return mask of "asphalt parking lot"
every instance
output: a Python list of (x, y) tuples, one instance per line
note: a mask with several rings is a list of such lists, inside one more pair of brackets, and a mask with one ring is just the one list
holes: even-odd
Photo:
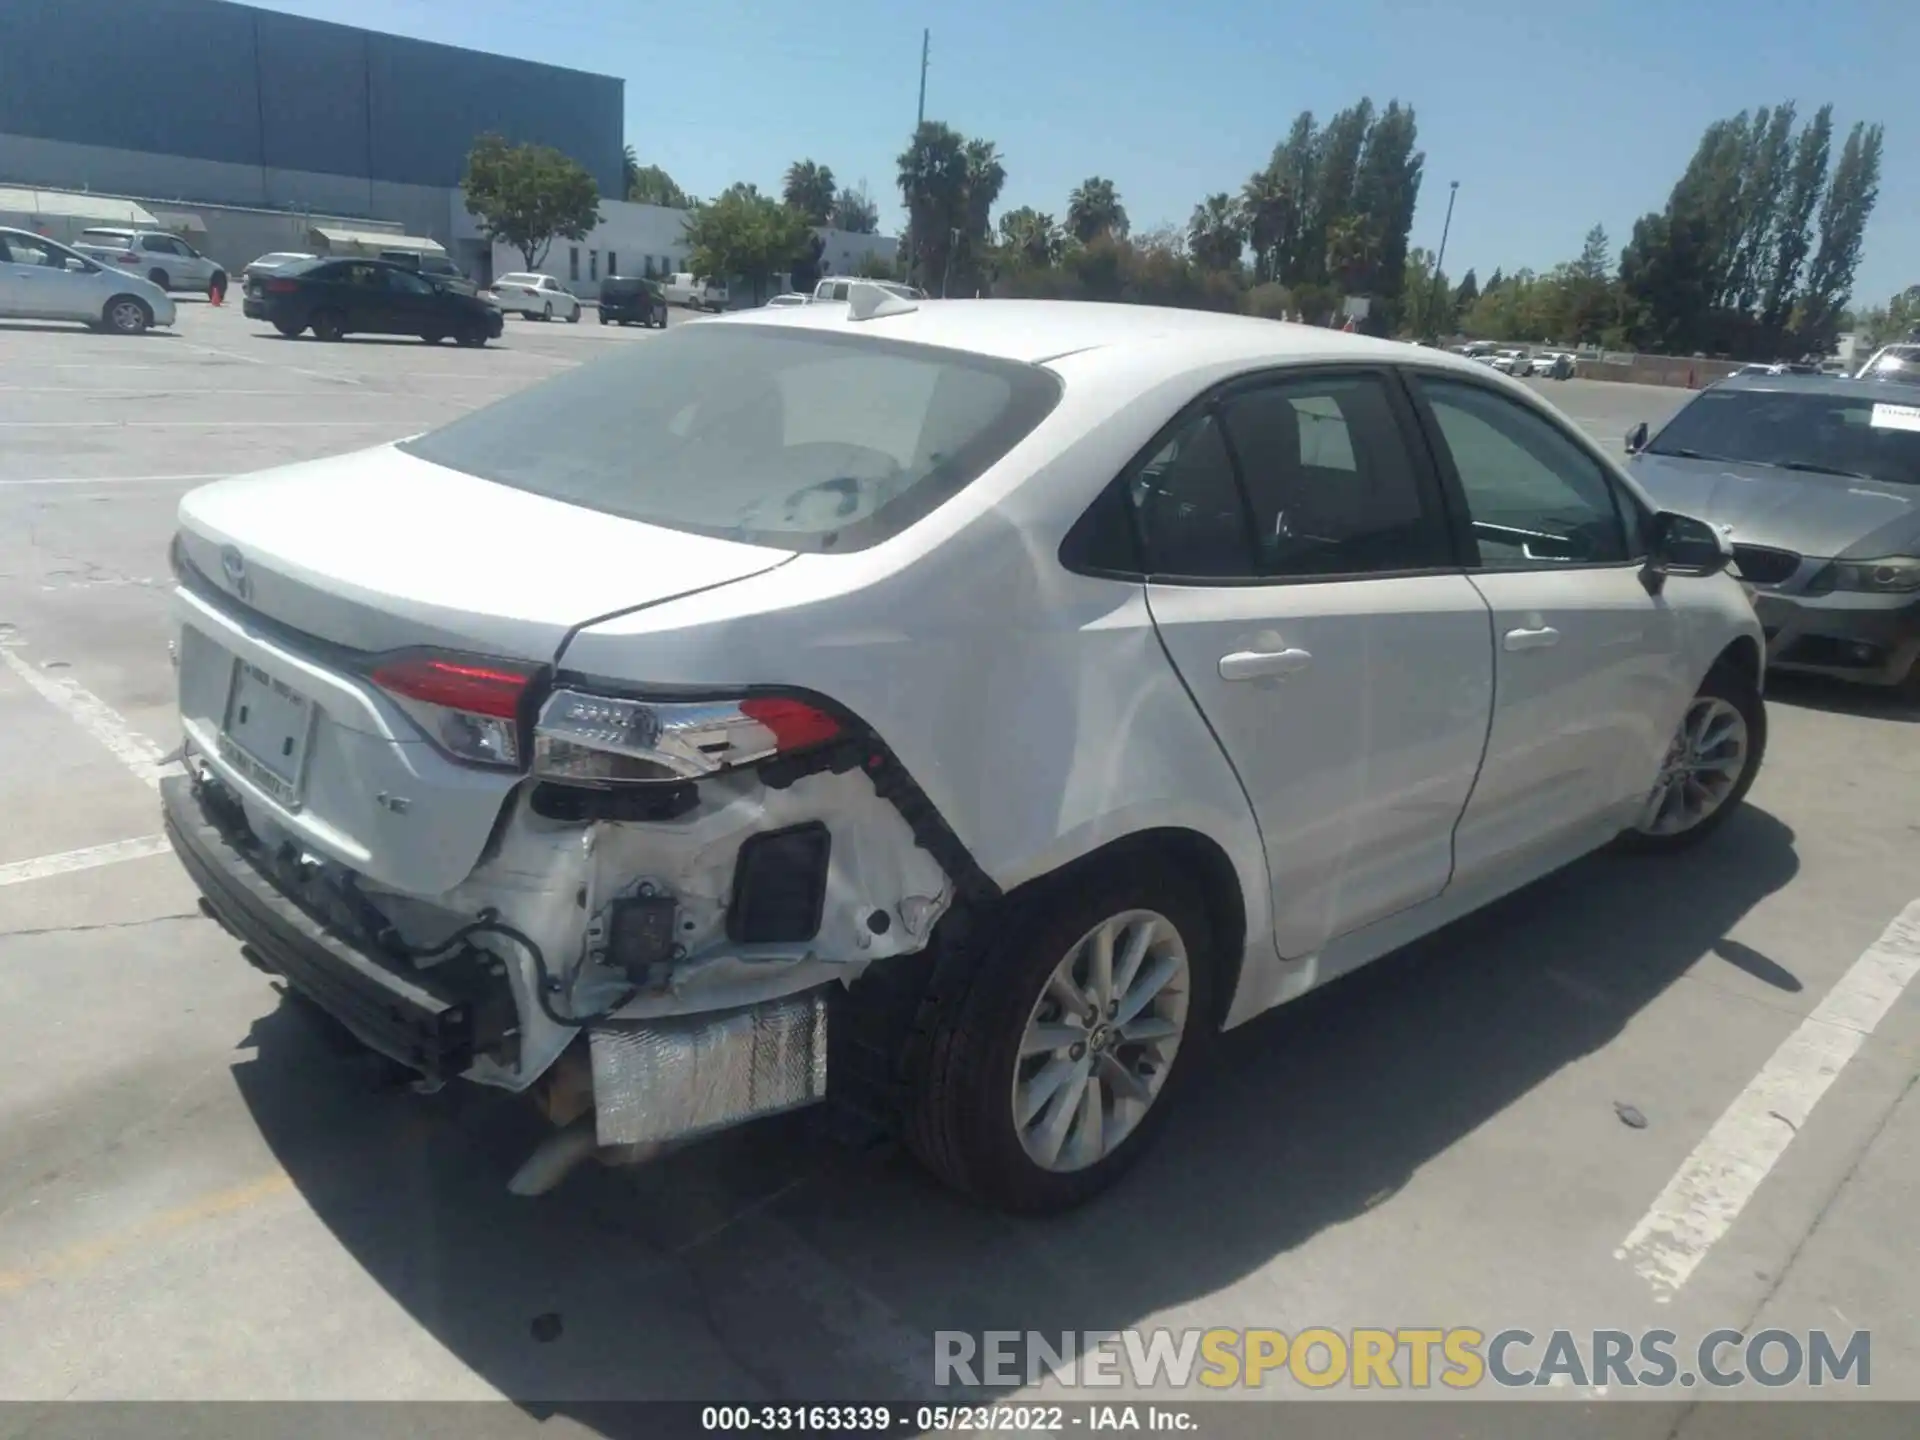
[[(981, 1214), (942, 1192), (890, 1147), (828, 1141), (811, 1115), (760, 1125), (631, 1172), (584, 1169), (544, 1200), (515, 1200), (503, 1184), (537, 1132), (512, 1103), (483, 1094), (414, 1095), (329, 1045), (196, 909), (194, 890), (161, 844), (154, 786), (173, 725), (165, 549), (178, 496), (202, 480), (408, 435), (652, 333), (510, 320), (503, 341), (480, 352), (389, 341), (284, 341), (238, 312), (185, 302), (176, 332), (123, 341), (68, 328), (0, 325), (0, 1012), (0, 1399), (522, 1399), (575, 1433), (594, 1428), (580, 1402), (608, 1399), (932, 1398), (933, 1332), (1209, 1326), (1597, 1329), (1872, 1331), (1872, 1396), (1920, 1400), (1920, 1096), (1920, 987), (1903, 987), (1920, 953), (1920, 715), (1838, 688), (1779, 684), (1767, 765), (1744, 812), (1704, 851), (1666, 863), (1597, 856), (1232, 1036), (1166, 1141), (1115, 1195), (1065, 1220), (1027, 1224)], [(1677, 406), (1682, 393), (1573, 381), (1536, 385), (1607, 442)], [(1619, 1412), (1607, 1433), (1721, 1435), (1715, 1408), (1677, 1390)]]

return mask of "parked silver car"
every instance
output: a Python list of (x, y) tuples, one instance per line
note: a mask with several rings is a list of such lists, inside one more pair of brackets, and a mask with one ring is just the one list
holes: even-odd
[(138, 335), (155, 325), (170, 326), (175, 322), (175, 304), (164, 291), (143, 277), (104, 264), (50, 238), (22, 230), (0, 227), (0, 317), (73, 321), (121, 334)]

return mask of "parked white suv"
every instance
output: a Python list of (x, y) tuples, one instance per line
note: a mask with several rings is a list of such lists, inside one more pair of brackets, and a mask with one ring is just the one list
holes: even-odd
[(82, 232), (74, 247), (102, 263), (142, 275), (163, 291), (207, 292), (216, 275), (225, 276), (224, 268), (169, 232), (95, 226)]
[(154, 325), (171, 326), (176, 319), (172, 298), (142, 277), (122, 272), (46, 237), (17, 229), (0, 228), (0, 317), (72, 321), (121, 334), (140, 335)]
[(915, 302), (863, 285), (842, 305), (751, 311), (673, 330), (404, 442), (201, 488), (182, 500), (174, 552), (186, 776), (162, 783), (166, 828), (213, 910), (259, 959), (374, 1047), (426, 1076), (534, 1091), (559, 1128), (515, 1180), (538, 1192), (591, 1152), (617, 1160), (826, 1096), (888, 1118), (937, 1174), (999, 1207), (1044, 1212), (1093, 1195), (1137, 1156), (1213, 1037), (1613, 841), (1664, 853), (1700, 840), (1735, 813), (1764, 753), (1763, 635), (1714, 529), (1655, 509), (1607, 454), (1523, 385), (1434, 350), (1202, 311), (1037, 302)]

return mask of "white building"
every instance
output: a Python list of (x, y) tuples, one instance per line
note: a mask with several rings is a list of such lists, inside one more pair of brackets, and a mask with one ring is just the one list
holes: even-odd
[[(596, 298), (601, 280), (613, 274), (659, 276), (687, 270), (689, 248), (683, 231), (689, 213), (678, 209), (602, 199), (600, 224), (579, 242), (556, 238), (539, 268), (585, 299)], [(451, 254), (456, 264), (482, 282), (525, 267), (525, 259), (516, 248), (496, 242), (489, 253), (478, 222), (457, 196), (451, 223)], [(899, 243), (895, 237), (854, 233), (823, 227), (816, 230), (824, 245), (821, 266), (823, 275), (853, 273), (869, 255), (891, 264)], [(785, 288), (787, 277), (776, 277), (775, 289)], [(737, 303), (751, 303), (751, 294), (741, 294)]]

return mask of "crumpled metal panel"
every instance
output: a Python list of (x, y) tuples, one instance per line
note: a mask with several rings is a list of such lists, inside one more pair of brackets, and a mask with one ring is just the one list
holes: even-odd
[(603, 1146), (639, 1144), (688, 1138), (812, 1103), (825, 1097), (827, 1078), (827, 1002), (824, 988), (739, 1010), (596, 1026), (589, 1031), (598, 1144)]

